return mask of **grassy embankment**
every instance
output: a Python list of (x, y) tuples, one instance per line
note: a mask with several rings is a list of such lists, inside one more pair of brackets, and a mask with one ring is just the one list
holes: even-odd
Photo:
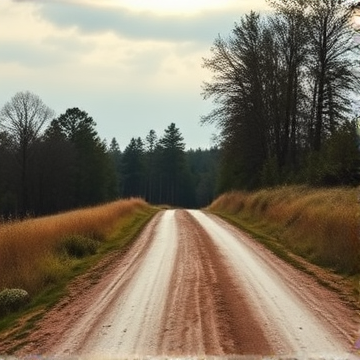
[[(18, 288), (25, 289), (30, 295), (32, 302), (28, 307), (45, 306), (53, 303), (65, 292), (66, 284), (75, 276), (83, 272), (98, 261), (103, 256), (113, 250), (125, 246), (138, 232), (157, 210), (138, 198), (118, 201), (95, 207), (77, 210), (51, 216), (15, 222), (0, 224), (0, 291), (5, 288)], [(0, 329), (9, 326), (9, 321), (3, 319), (0, 323)], [(16, 318), (16, 314), (11, 315), (6, 318)]]
[(218, 214), (234, 223), (244, 230), (249, 232), (279, 255), (287, 260), (295, 262), (289, 254), (293, 253), (302, 257), (315, 264), (329, 268), (340, 274), (352, 277), (354, 284), (358, 285), (360, 270), (360, 232), (359, 193), (359, 189), (346, 188), (315, 189), (302, 186), (291, 186), (272, 189), (266, 189), (255, 192), (232, 192), (222, 195), (209, 206), (208, 210)]

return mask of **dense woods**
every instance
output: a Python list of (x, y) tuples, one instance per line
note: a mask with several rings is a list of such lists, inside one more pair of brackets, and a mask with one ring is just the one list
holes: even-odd
[(228, 38), (217, 37), (211, 49), (211, 56), (204, 60), (203, 66), (213, 73), (213, 80), (203, 84), (203, 94), (205, 98), (212, 98), (216, 105), (216, 109), (201, 120), (205, 123), (216, 123), (221, 131), (222, 164), (219, 187), (221, 191), (237, 188), (250, 189), (286, 183), (309, 183), (315, 185), (347, 185), (359, 182), (359, 155), (356, 142), (357, 123), (352, 100), (359, 89), (359, 74), (355, 71), (359, 65), (359, 45), (353, 41), (353, 31), (349, 25), (351, 12), (344, 1), (324, 0), (292, 0), (267, 1), (275, 9), (273, 14), (265, 16), (252, 12), (241, 18)]
[(181, 132), (173, 122), (164, 131), (163, 136), (159, 137), (154, 130), (150, 130), (144, 140), (140, 138), (133, 138), (121, 154), (119, 150), (111, 152), (120, 170), (120, 187), (122, 196), (139, 196), (144, 198), (152, 204), (165, 204), (186, 207), (197, 207), (206, 205), (214, 198), (217, 169), (218, 149), (203, 150), (199, 149), (185, 151), (185, 144)]
[(160, 138), (152, 129), (145, 139), (133, 138), (122, 153), (115, 137), (109, 145), (101, 140), (96, 130), (96, 124), (92, 117), (84, 111), (77, 108), (68, 109), (55, 119), (53, 111), (44, 104), (38, 96), (29, 92), (19, 92), (1, 109), (0, 118), (0, 214), (6, 218), (13, 216), (19, 217), (52, 213), (97, 204), (119, 198), (141, 197), (153, 204), (164, 204), (188, 207), (197, 207), (209, 204), (214, 197), (217, 150), (193, 150), (185, 151), (185, 143), (179, 128), (172, 122)]

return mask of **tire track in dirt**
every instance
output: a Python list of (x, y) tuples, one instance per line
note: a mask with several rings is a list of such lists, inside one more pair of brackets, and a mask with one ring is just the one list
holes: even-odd
[(207, 215), (199, 211), (190, 211), (191, 215), (195, 217), (211, 238), (214, 245), (226, 260), (229, 268), (236, 278), (239, 285), (261, 320), (266, 336), (273, 345), (276, 354), (295, 354), (303, 356), (313, 355), (318, 356), (341, 356), (351, 351), (351, 341), (358, 322), (354, 319), (358, 316), (355, 311), (342, 302), (336, 294), (321, 286), (308, 276), (278, 258), (264, 247), (250, 239), (243, 233), (216, 217)]
[[(100, 321), (103, 313), (120, 295), (129, 284), (135, 273), (139, 264), (146, 255), (155, 238), (155, 233), (163, 213), (162, 212), (155, 215), (134, 243), (124, 251), (116, 251), (102, 261), (87, 273), (74, 280), (69, 286), (68, 295), (51, 309), (47, 313), (37, 324), (35, 328), (25, 339), (20, 339), (19, 343), (11, 336), (10, 340), (0, 343), (0, 353), (5, 354), (16, 345), (26, 343), (14, 355), (19, 356), (37, 354), (53, 356), (57, 352), (77, 353), (81, 344)], [(71, 349), (69, 344), (71, 341)]]
[[(207, 215), (199, 211), (167, 210), (157, 214), (125, 254), (117, 255), (75, 281), (70, 287), (70, 295), (51, 310), (27, 339), (27, 344), (14, 355), (22, 356), (40, 354), (63, 357), (75, 355), (97, 357), (138, 358), (152, 356), (177, 356), (278, 355), (300, 354), (306, 356), (325, 351), (342, 353), (350, 348), (347, 336), (351, 331), (350, 318), (354, 313), (345, 306), (329, 291), (316, 284), (307, 276), (277, 258), (266, 249), (226, 223), (213, 216)], [(95, 274), (98, 278), (96, 283), (88, 282)], [(0, 351), (7, 348), (0, 345)]]
[(227, 264), (213, 245), (212, 240), (201, 226), (189, 213), (182, 211), (177, 213), (178, 224), (181, 224), (177, 257), (168, 296), (166, 311), (164, 313), (164, 331), (160, 353), (170, 355), (199, 354), (213, 355), (238, 354), (256, 354), (260, 355), (271, 354), (273, 350), (264, 335), (261, 325), (246, 298), (236, 283), (236, 279), (229, 273)]
[(55, 354), (71, 354), (75, 353), (83, 355), (99, 356), (120, 354), (125, 357), (130, 357), (137, 354), (144, 355), (155, 355), (160, 331), (160, 316), (163, 312), (170, 282), (171, 272), (174, 266), (174, 261), (177, 250), (177, 228), (174, 217), (175, 211), (171, 210), (163, 213), (154, 232), (145, 256), (133, 263), (131, 275), (125, 282), (118, 282), (114, 293), (111, 297), (106, 299), (89, 311), (90, 315), (89, 322), (77, 324), (64, 342), (55, 350)]

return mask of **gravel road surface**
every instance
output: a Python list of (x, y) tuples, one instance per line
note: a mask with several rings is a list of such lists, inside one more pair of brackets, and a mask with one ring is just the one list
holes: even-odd
[(321, 286), (310, 276), (301, 272), (278, 258), (261, 245), (230, 225), (216, 217), (197, 210), (166, 210), (157, 214), (130, 248), (124, 253), (115, 254), (112, 259), (75, 281), (70, 290), (70, 295), (47, 313), (27, 340), (27, 344), (19, 349), (17, 355), (41, 354), (55, 356), (77, 355), (97, 357), (104, 356), (123, 358), (162, 356), (174, 357), (187, 356), (269, 355), (313, 357), (352, 357), (357, 327), (356, 311), (341, 299), (339, 295)]

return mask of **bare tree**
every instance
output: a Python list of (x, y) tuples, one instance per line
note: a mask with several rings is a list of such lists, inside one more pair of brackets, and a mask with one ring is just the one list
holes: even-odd
[(28, 193), (27, 184), (28, 164), (31, 146), (39, 137), (44, 126), (54, 115), (54, 111), (47, 107), (38, 96), (28, 91), (16, 93), (12, 99), (4, 105), (0, 112), (0, 128), (10, 135), (16, 144), (19, 155), (21, 172), (20, 187), (21, 185), (21, 212), (24, 214), (28, 209)]
[(308, 0), (308, 31), (310, 38), (309, 74), (313, 82), (313, 118), (310, 125), (311, 139), (313, 150), (319, 151), (324, 140), (335, 132), (351, 111), (350, 93), (359, 89), (359, 80), (352, 70), (357, 67), (353, 59), (355, 47), (352, 42), (352, 34), (349, 24), (351, 12), (345, 5), (345, 0)]

